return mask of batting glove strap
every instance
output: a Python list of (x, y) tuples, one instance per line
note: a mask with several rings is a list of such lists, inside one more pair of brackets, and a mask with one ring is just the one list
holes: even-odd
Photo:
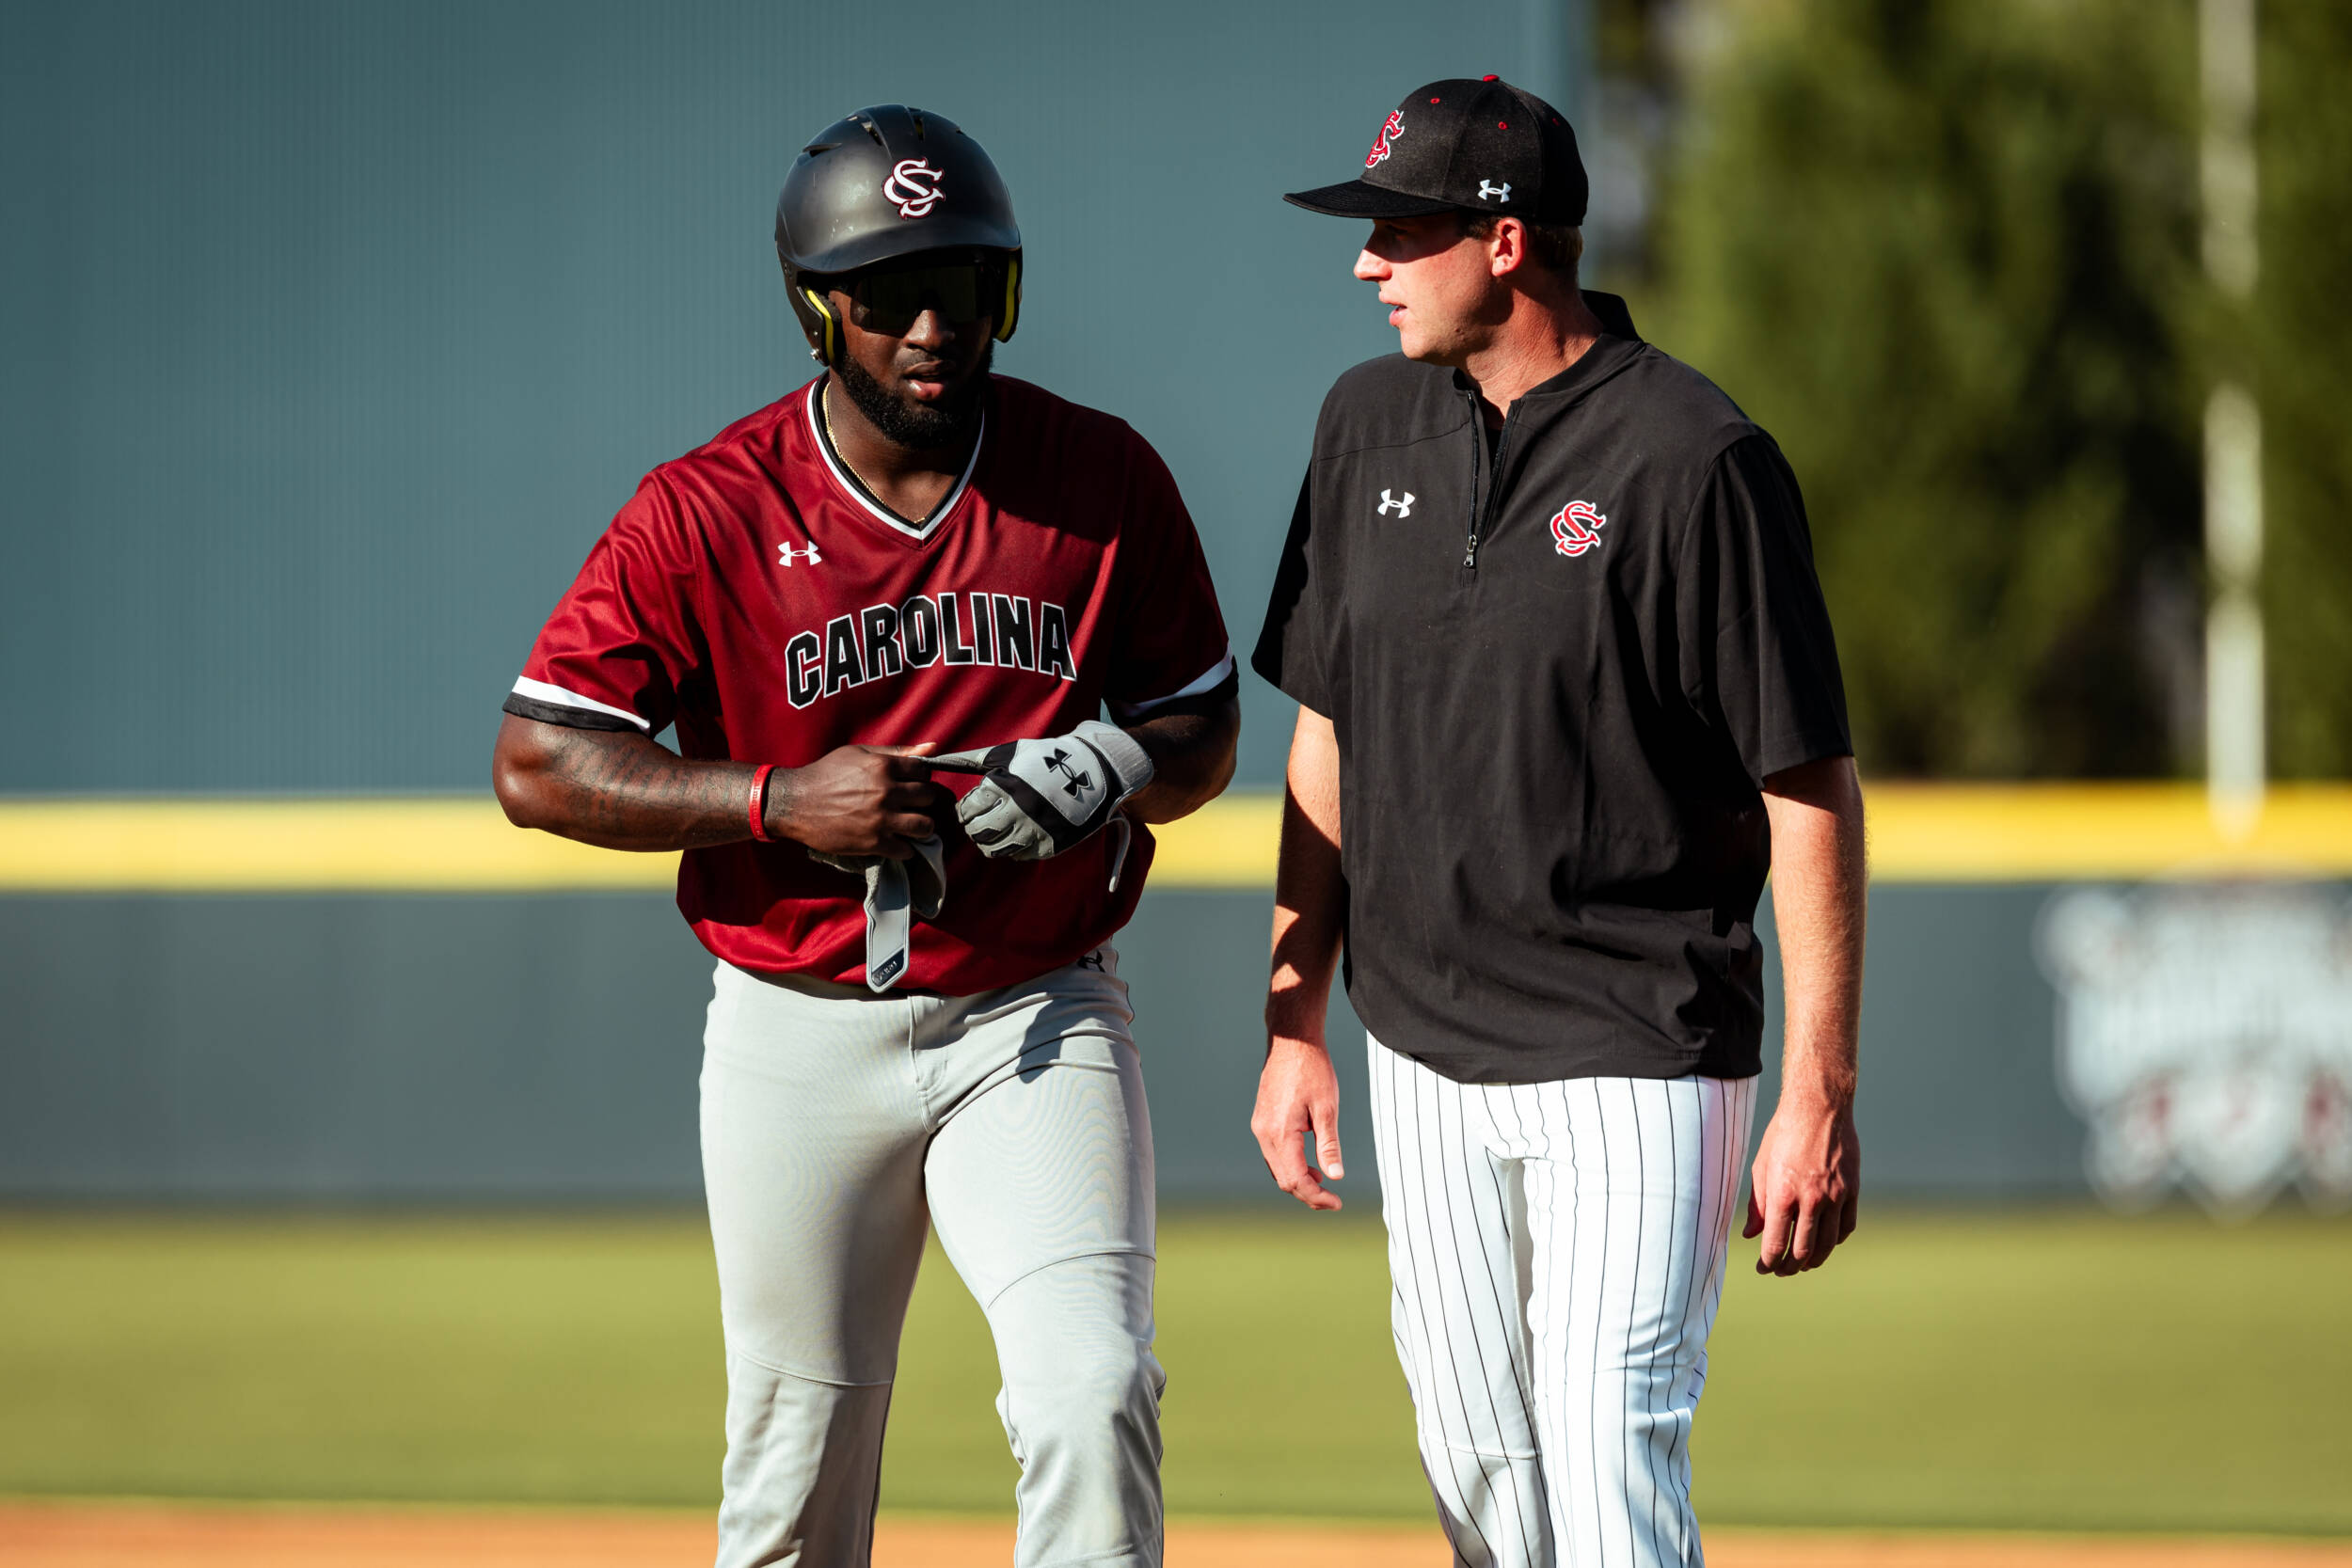
[(958, 804), (958, 816), (975, 846), (991, 858), (1044, 860), (1073, 847), (1112, 820), (1120, 803), (1152, 780), (1153, 766), (1141, 745), (1116, 725), (1089, 719), (1063, 736), (1010, 742), (992, 748), (978, 757), (984, 777)]
[(811, 860), (866, 879), (866, 979), (869, 990), (877, 995), (888, 991), (903, 975), (909, 963), (913, 923), (935, 918), (943, 908), (946, 890), (944, 843), (936, 834), (912, 843), (914, 854), (904, 862), (883, 857), (839, 856), (811, 849)]

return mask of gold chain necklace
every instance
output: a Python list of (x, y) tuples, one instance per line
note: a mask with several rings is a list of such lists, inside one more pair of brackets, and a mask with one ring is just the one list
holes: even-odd
[[(835, 457), (867, 493), (879, 499), (882, 493), (855, 466), (841, 447), (832, 425), (830, 412), (830, 392), (835, 378), (830, 372), (819, 394), (819, 412), (825, 436)], [(922, 524), (927, 518), (907, 518), (909, 522)]]
[(830, 393), (834, 378), (829, 374), (819, 395), (820, 416), (826, 439), (834, 453), (863, 487), (872, 494), (879, 495), (872, 483), (861, 473), (840, 446), (830, 419)]

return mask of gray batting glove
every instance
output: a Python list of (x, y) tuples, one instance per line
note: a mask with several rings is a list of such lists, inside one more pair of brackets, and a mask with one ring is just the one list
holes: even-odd
[(1116, 725), (1089, 719), (1063, 736), (1007, 742), (979, 752), (954, 753), (927, 759), (934, 768), (982, 773), (982, 780), (958, 802), (958, 816), (975, 846), (991, 858), (1043, 860), (1071, 848), (1114, 820), (1120, 803), (1152, 780), (1154, 767), (1139, 743)]

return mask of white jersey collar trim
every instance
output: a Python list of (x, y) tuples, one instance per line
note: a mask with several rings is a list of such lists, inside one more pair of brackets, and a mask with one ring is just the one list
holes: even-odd
[(810, 384), (803, 403), (815, 446), (842, 493), (875, 518), (898, 532), (918, 541), (927, 540), (952, 513), (969, 486), (986, 441), (986, 408), (982, 409), (979, 428), (966, 467), (948, 494), (922, 524), (914, 524), (875, 501), (834, 453), (822, 427), (821, 393), (831, 378), (830, 372)]

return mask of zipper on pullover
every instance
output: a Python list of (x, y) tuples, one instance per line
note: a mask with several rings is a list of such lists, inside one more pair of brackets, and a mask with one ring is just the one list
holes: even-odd
[(1491, 525), (1500, 500), (1501, 481), (1513, 424), (1518, 409), (1518, 401), (1506, 417), (1500, 437), (1495, 446), (1493, 467), (1483, 509), (1480, 503), (1477, 482), (1486, 443), (1478, 394), (1473, 390), (1467, 392), (1473, 439), (1470, 514), (1462, 568), (1474, 573), (1482, 536)]

